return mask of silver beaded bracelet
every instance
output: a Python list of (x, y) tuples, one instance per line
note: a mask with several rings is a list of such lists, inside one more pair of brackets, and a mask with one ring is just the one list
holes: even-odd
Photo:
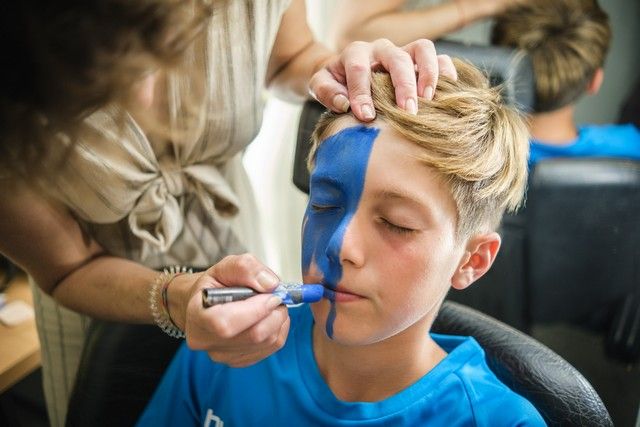
[(151, 285), (149, 295), (150, 310), (155, 322), (163, 332), (175, 338), (185, 338), (185, 334), (173, 321), (169, 313), (167, 292), (168, 286), (176, 276), (186, 273), (192, 273), (192, 269), (186, 267), (176, 266), (166, 268), (159, 274)]

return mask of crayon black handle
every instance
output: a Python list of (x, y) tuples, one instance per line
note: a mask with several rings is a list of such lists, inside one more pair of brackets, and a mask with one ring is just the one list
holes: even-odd
[(222, 288), (206, 288), (202, 290), (202, 303), (204, 308), (210, 307), (214, 305), (244, 300), (258, 294), (255, 290), (245, 287), (224, 287)]

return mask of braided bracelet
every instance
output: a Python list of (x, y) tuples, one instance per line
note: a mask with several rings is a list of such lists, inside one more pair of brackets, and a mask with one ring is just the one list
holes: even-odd
[(168, 287), (174, 278), (185, 273), (192, 273), (192, 269), (185, 267), (177, 266), (173, 266), (163, 270), (156, 278), (150, 287), (149, 296), (150, 310), (155, 322), (160, 328), (164, 332), (173, 337), (178, 338), (185, 338), (185, 334), (174, 322), (169, 313)]

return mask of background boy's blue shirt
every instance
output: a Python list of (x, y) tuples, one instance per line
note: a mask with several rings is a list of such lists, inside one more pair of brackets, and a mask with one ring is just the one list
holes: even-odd
[(632, 124), (624, 125), (590, 125), (578, 127), (578, 136), (576, 140), (560, 146), (545, 144), (544, 141), (531, 140), (529, 165), (533, 166), (539, 161), (547, 158), (562, 157), (620, 157), (640, 160), (640, 131)]
[(206, 424), (206, 418), (216, 416), (227, 426), (315, 425), (338, 426), (413, 426), (418, 425), (441, 426), (482, 425), (491, 426), (536, 426), (545, 425), (540, 415), (530, 403), (504, 386), (487, 367), (482, 350), (473, 338), (433, 334), (434, 340), (450, 354), (431, 371), (408, 388), (383, 401), (371, 403), (344, 402), (337, 399), (322, 378), (313, 355), (311, 336), (313, 317), (307, 305), (289, 310), (291, 317), (291, 329), (287, 343), (280, 351), (257, 364), (247, 368), (232, 368), (212, 362), (205, 352), (194, 352), (183, 346), (174, 360), (138, 425), (216, 425), (215, 421)]

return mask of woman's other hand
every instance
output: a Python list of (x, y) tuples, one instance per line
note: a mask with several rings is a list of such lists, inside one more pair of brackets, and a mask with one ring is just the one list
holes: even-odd
[(396, 92), (397, 105), (410, 112), (417, 112), (417, 96), (432, 98), (439, 74), (456, 78), (456, 72), (451, 59), (444, 55), (437, 56), (433, 43), (426, 39), (420, 39), (399, 47), (386, 39), (380, 39), (370, 42), (352, 42), (338, 55), (314, 39), (306, 20), (305, 0), (293, 0), (282, 20), (270, 58), (266, 79), (268, 87), (282, 99), (301, 102), (310, 94), (328, 108), (336, 112), (346, 112), (350, 107), (355, 116), (362, 121), (371, 121), (375, 116), (370, 91), (370, 76), (372, 69), (383, 68), (390, 73)]
[(260, 292), (271, 292), (279, 283), (278, 277), (254, 257), (248, 254), (228, 256), (200, 275), (191, 287), (188, 300), (184, 306), (186, 311), (184, 327), (187, 338), (187, 343), (190, 349), (207, 351), (213, 360), (235, 367), (249, 366), (267, 357), (278, 350), (284, 345), (289, 329), (290, 322), (287, 309), (279, 298), (269, 293), (255, 296), (243, 301), (229, 303), (203, 308), (202, 301), (202, 289), (210, 287), (239, 286), (246, 286)]
[(350, 106), (356, 117), (363, 121), (370, 121), (376, 118), (370, 91), (370, 78), (372, 69), (381, 68), (390, 73), (395, 89), (397, 105), (407, 111), (414, 114), (417, 110), (417, 96), (432, 99), (439, 74), (456, 79), (457, 75), (451, 59), (445, 55), (437, 55), (433, 43), (425, 39), (417, 40), (399, 48), (387, 39), (379, 39), (372, 42), (354, 42), (348, 45), (339, 56), (333, 58), (314, 74), (309, 85), (311, 94), (326, 107), (336, 112), (346, 112)]

